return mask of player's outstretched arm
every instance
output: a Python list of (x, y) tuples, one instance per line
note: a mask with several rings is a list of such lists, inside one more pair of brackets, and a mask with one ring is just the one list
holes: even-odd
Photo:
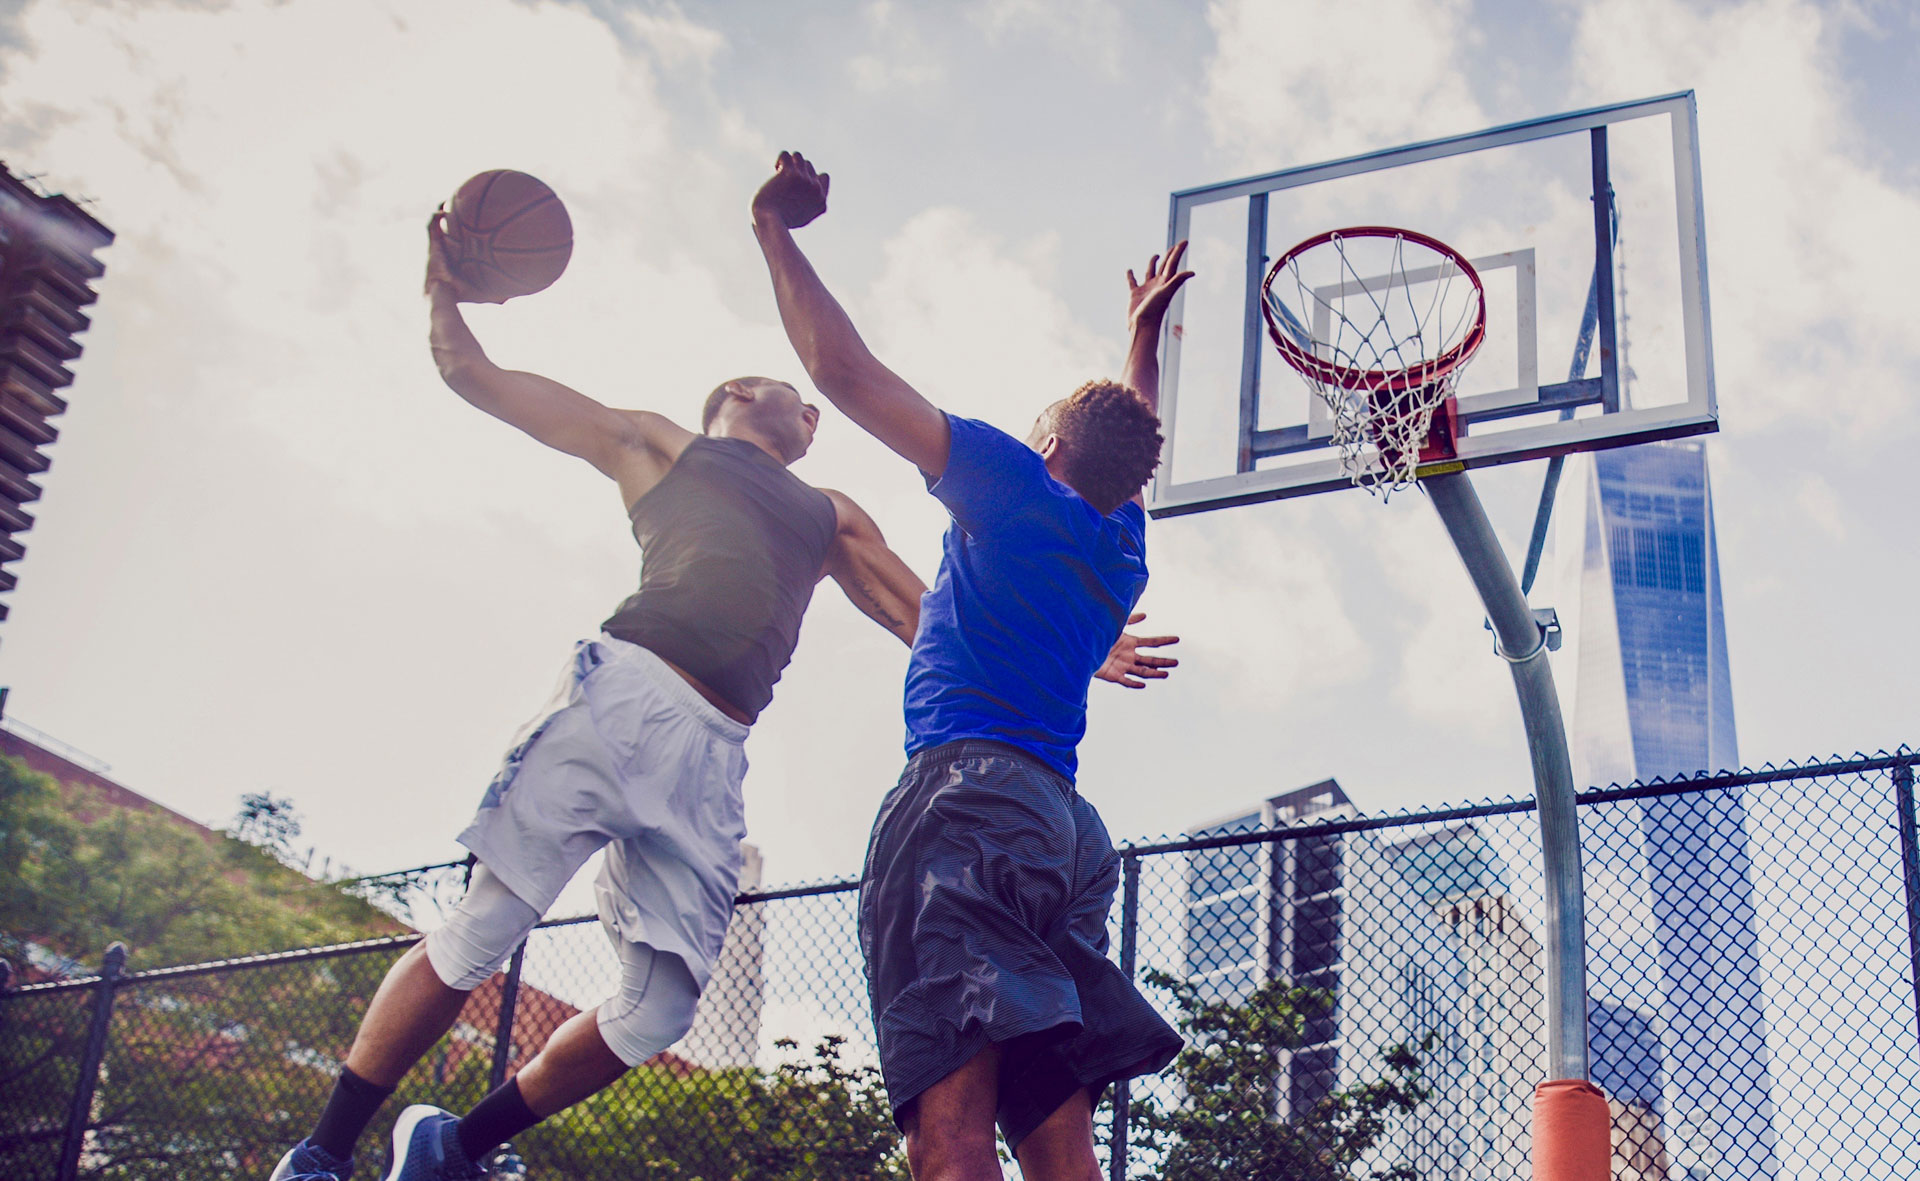
[(1145, 269), (1145, 279), (1137, 279), (1131, 268), (1127, 273), (1129, 291), (1128, 316), (1130, 341), (1122, 380), (1138, 392), (1157, 413), (1159, 388), (1159, 353), (1163, 322), (1175, 293), (1194, 273), (1179, 269), (1188, 245), (1187, 241), (1181, 241), (1168, 251), (1164, 260), (1158, 255), (1153, 256)]
[[(1127, 271), (1129, 344), (1122, 380), (1142, 396), (1157, 415), (1159, 392), (1159, 353), (1164, 320), (1176, 292), (1194, 273), (1179, 269), (1189, 243), (1182, 239), (1167, 254), (1164, 260), (1158, 255), (1153, 256), (1146, 267), (1144, 279), (1137, 279), (1131, 268)], [(1144, 506), (1144, 489), (1129, 499)]]
[(839, 523), (823, 572), (834, 579), (858, 609), (911, 647), (918, 628), (921, 595), (927, 586), (888, 546), (876, 522), (850, 498), (836, 491), (824, 490), (833, 503)]
[(585, 460), (618, 483), (630, 504), (662, 475), (693, 435), (659, 414), (612, 409), (559, 382), (535, 374), (501, 368), (489, 359), (459, 311), (460, 302), (472, 302), (449, 267), (440, 213), (429, 223), (429, 257), (425, 287), (430, 306), (430, 345), (437, 368), (446, 384), (470, 404), (522, 431), (546, 445)]
[(811, 222), (825, 211), (830, 178), (818, 172), (799, 153), (781, 152), (773, 175), (756, 194), (752, 204), (754, 228), (768, 265), (782, 322), (790, 341), (816, 387), (850, 419), (933, 478), (943, 474), (950, 446), (946, 416), (871, 354), (839, 302), (828, 291), (790, 232)]
[[(1142, 653), (1139, 649), (1165, 647), (1179, 642), (1179, 637), (1170, 635), (1145, 637), (1123, 633), (1113, 647), (1106, 661), (1096, 673), (1096, 677), (1132, 689), (1144, 688), (1146, 680), (1166, 679), (1169, 670), (1178, 666), (1178, 659)], [(1128, 626), (1144, 621), (1145, 613), (1135, 612), (1128, 618)]]

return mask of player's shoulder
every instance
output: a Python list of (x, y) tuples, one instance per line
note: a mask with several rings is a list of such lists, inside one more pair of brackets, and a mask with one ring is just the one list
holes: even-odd
[(985, 421), (966, 417), (942, 410), (946, 416), (956, 441), (964, 436), (967, 442), (987, 447), (1003, 447), (1010, 444), (1025, 447), (1023, 443), (1008, 432)]
[(836, 533), (840, 535), (854, 535), (878, 532), (878, 527), (870, 515), (845, 493), (835, 489), (816, 486), (815, 490), (824, 495), (834, 511)]
[(670, 462), (678, 458), (688, 445), (700, 436), (659, 413), (643, 410), (616, 410), (621, 422), (621, 443), (629, 449), (648, 451)]
[(950, 428), (949, 468), (956, 466), (978, 478), (996, 480), (1025, 478), (1030, 479), (1045, 473), (1045, 461), (1027, 442), (990, 423), (949, 414)]

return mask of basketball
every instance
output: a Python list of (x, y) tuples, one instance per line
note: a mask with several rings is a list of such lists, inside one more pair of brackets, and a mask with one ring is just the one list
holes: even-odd
[(450, 263), (455, 275), (477, 299), (496, 302), (541, 291), (561, 277), (572, 251), (572, 227), (566, 208), (551, 188), (530, 174), (500, 168), (475, 175), (461, 185), (448, 205), (447, 230)]

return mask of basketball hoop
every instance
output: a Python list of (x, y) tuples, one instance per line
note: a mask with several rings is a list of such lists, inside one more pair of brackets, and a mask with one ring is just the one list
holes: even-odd
[(1293, 246), (1272, 265), (1262, 286), (1262, 311), (1274, 346), (1332, 412), (1332, 440), (1352, 481), (1384, 496), (1413, 484), (1426, 466), (1454, 459), (1458, 425), (1453, 396), (1458, 377), (1485, 338), (1486, 310), (1480, 275), (1463, 255), (1429, 235), (1391, 227), (1363, 226), (1324, 232)]

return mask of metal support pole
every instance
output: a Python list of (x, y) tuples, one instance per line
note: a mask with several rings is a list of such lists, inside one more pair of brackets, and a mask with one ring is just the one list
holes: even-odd
[(519, 987), (527, 943), (523, 940), (515, 949), (507, 966), (498, 1018), (494, 1051), (489, 1074), (489, 1092), (503, 1085), (512, 1054), (514, 1025)]
[(1910, 956), (1915, 992), (1916, 1031), (1920, 1031), (1920, 837), (1916, 833), (1913, 765), (1903, 764), (1892, 769), (1898, 815), (1897, 822), (1902, 855), (1904, 887), (1909, 934)]
[(1599, 126), (1591, 130), (1592, 196), (1596, 246), (1594, 278), (1604, 408), (1609, 413), (1619, 410), (1622, 402), (1617, 354), (1619, 341), (1616, 320), (1613, 247), (1615, 230), (1606, 126)]
[(1527, 603), (1467, 474), (1451, 473), (1421, 480), (1488, 611), (1498, 652), (1510, 665), (1526, 730), (1538, 804), (1546, 903), (1546, 990), (1548, 1051), (1551, 1078), (1589, 1079), (1585, 974), (1584, 907), (1578, 822), (1567, 741), (1547, 654), (1546, 636)]
[(115, 942), (106, 949), (94, 997), (91, 1019), (56, 1166), (56, 1181), (74, 1181), (77, 1177), (109, 1030), (116, 987), (128, 954), (125, 944)]
[[(1591, 345), (1600, 326), (1601, 276), (1606, 275), (1607, 301), (1612, 302), (1612, 246), (1618, 232), (1618, 218), (1610, 187), (1603, 183), (1606, 178), (1604, 129), (1597, 129), (1602, 133), (1594, 140), (1596, 193), (1593, 199), (1598, 205), (1604, 190), (1608, 229), (1597, 241), (1605, 241), (1606, 247), (1596, 249), (1595, 266), (1569, 369), (1568, 382), (1578, 381), (1584, 376), (1589, 360)], [(1565, 455), (1554, 455), (1549, 460), (1521, 579), (1522, 595), (1531, 591), (1538, 569), (1565, 459)], [(1611, 378), (1603, 366), (1603, 383), (1612, 388), (1618, 386), (1617, 358)], [(1563, 408), (1558, 416), (1562, 422), (1575, 417), (1573, 408)], [(1610, 312), (1606, 319), (1608, 333), (1613, 332), (1614, 317)]]
[[(1123, 858), (1120, 967), (1130, 981), (1134, 978), (1137, 968), (1137, 935), (1140, 862), (1138, 856), (1130, 853)], [(1128, 1080), (1120, 1080), (1114, 1087), (1113, 1112), (1109, 1148), (1108, 1181), (1126, 1181), (1128, 1160), (1128, 1126), (1130, 1118), (1130, 1092)]]
[(1260, 363), (1263, 352), (1264, 318), (1261, 309), (1268, 217), (1268, 194), (1259, 192), (1249, 199), (1246, 247), (1247, 262), (1243, 314), (1243, 341), (1239, 396), (1239, 440), (1236, 470), (1243, 473), (1254, 471), (1253, 435), (1258, 428), (1259, 406)]
[[(1545, 476), (1532, 530), (1520, 585), (1522, 596), (1531, 592), (1543, 553), (1547, 530), (1551, 521), (1557, 492), (1566, 456), (1557, 454), (1550, 458)], [(1571, 415), (1562, 414), (1563, 420)]]

